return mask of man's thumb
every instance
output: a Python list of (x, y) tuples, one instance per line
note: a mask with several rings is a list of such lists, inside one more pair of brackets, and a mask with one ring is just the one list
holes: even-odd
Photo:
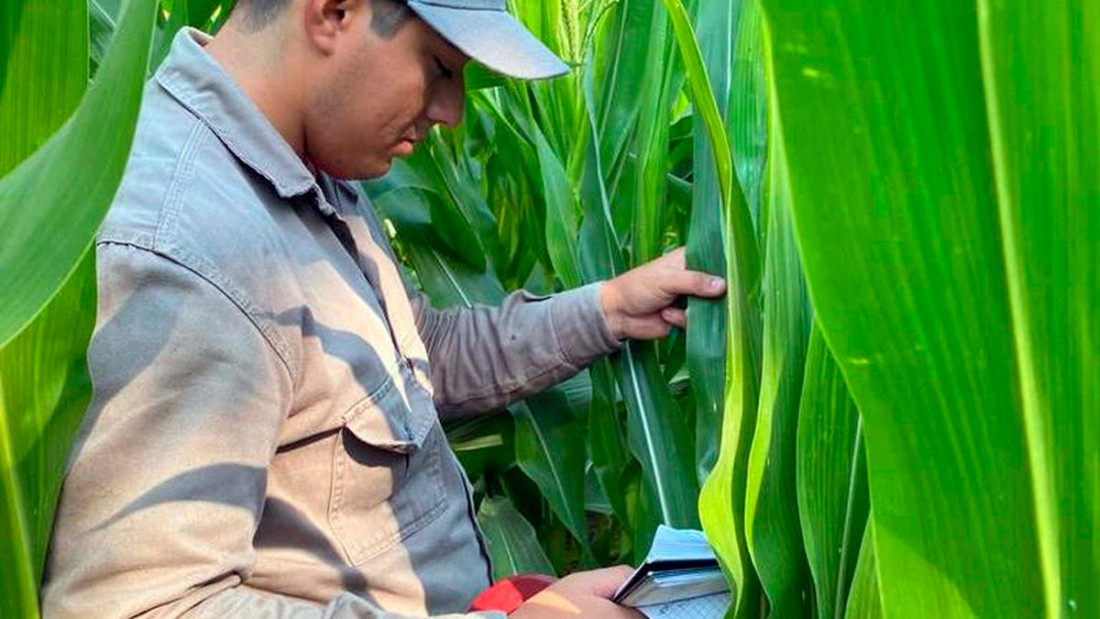
[(596, 570), (589, 572), (586, 581), (593, 595), (607, 599), (610, 599), (621, 585), (630, 577), (634, 570), (629, 566), (621, 565), (618, 566)]

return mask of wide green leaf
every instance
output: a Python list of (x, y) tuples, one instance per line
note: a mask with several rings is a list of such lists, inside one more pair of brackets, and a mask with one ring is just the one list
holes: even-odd
[[(714, 343), (726, 341), (725, 302), (692, 298), (688, 302), (687, 359), (693, 392), (696, 400), (696, 459), (697, 475), (702, 483), (717, 460), (722, 416), (723, 397), (725, 386), (725, 348)], [(724, 276), (726, 272), (723, 227), (723, 209), (724, 189), (709, 138), (705, 131), (695, 131), (693, 143), (693, 163), (692, 204), (686, 256), (688, 266), (693, 269)], [(702, 0), (696, 20), (701, 52), (714, 92), (717, 110), (724, 118), (728, 116), (735, 90), (732, 78), (732, 52), (736, 35), (735, 24), (743, 3), (724, 0)]]
[(5, 175), (41, 146), (66, 120), (77, 106), (87, 88), (88, 72), (88, 14), (86, 0), (73, 0), (43, 4), (24, 0), (10, 0), (0, 4), (0, 124), (4, 137), (0, 144), (0, 175)]
[(796, 455), (799, 403), (812, 321), (810, 305), (797, 248), (791, 216), (791, 195), (783, 141), (778, 134), (778, 120), (773, 120), (769, 157), (769, 202), (767, 224), (767, 246), (762, 287), (764, 301), (763, 342), (763, 361), (756, 424), (747, 469), (745, 512), (746, 540), (772, 612), (781, 617), (810, 614), (812, 603), (812, 581), (803, 551), (796, 492)]
[(1096, 614), (1097, 541), (1081, 535), (1097, 521), (1097, 357), (1093, 334), (1098, 321), (1098, 135), (1096, 87), (1100, 33), (1097, 8), (1074, 4), (934, 2), (868, 5), (860, 0), (765, 0), (774, 42), (773, 80), (788, 157), (799, 243), (819, 323), (863, 416), (879, 582), (884, 613), (920, 616), (1059, 616), (1072, 612)]
[(1021, 415), (1023, 419), (1039, 535), (1040, 560), (1048, 614), (1100, 614), (1100, 538), (1094, 533), (1100, 517), (1100, 326), (1100, 7), (1095, 3), (990, 2), (978, 1), (980, 45), (1007, 283)]
[(590, 458), (597, 478), (615, 513), (628, 528), (632, 528), (626, 497), (626, 472), (630, 463), (628, 450), (617, 412), (613, 369), (609, 361), (603, 358), (589, 368), (592, 376), (593, 396), (588, 414), (588, 433)]
[(585, 419), (573, 415), (563, 394), (556, 390), (548, 390), (511, 407), (515, 421), (516, 462), (526, 475), (536, 483), (555, 514), (580, 543), (585, 552), (589, 551), (584, 507), (585, 469), (586, 456), (584, 436)]
[(5, 242), (0, 245), (0, 281), (5, 281), (5, 293), (0, 298), (0, 553), (8, 561), (9, 574), (0, 585), (0, 614), (7, 616), (36, 616), (38, 599), (37, 590), (45, 557), (54, 507), (71, 441), (90, 393), (83, 354), (94, 319), (94, 267), (88, 247), (114, 195), (128, 155), (141, 97), (156, 2), (139, 0), (129, 4), (97, 78), (82, 100), (88, 73), (88, 12), (84, 2), (52, 9), (21, 2), (5, 3), (0, 47), (3, 51), (3, 93), (0, 97), (0, 119), (4, 134), (12, 137), (3, 148), (0, 185), (0, 225), (5, 229)]
[(806, 555), (813, 575), (818, 617), (840, 619), (844, 614), (869, 510), (865, 457), (863, 453), (859, 413), (849, 395), (842, 375), (816, 326), (813, 330), (807, 355), (797, 432), (797, 486), (798, 504)]
[[(94, 323), (96, 284), (93, 252), (89, 250), (72, 276), (33, 322), (0, 351), (0, 428), (0, 434), (9, 460), (0, 468), (21, 493), (31, 567), (36, 581), (40, 578), (49, 539), (55, 504), (68, 459), (69, 448), (91, 396), (91, 387), (85, 360), (85, 351)], [(16, 474), (13, 479), (7, 476), (13, 464)], [(14, 516), (9, 522), (16, 523), (21, 519)]]
[[(132, 0), (125, 12), (115, 42), (108, 53), (102, 69), (71, 119), (28, 159), (0, 181), (0, 225), (7, 241), (0, 246), (0, 281), (5, 281), (8, 293), (0, 297), (0, 346), (7, 342), (34, 317), (75, 268), (78, 260), (87, 248), (112, 199), (128, 155), (141, 96), (155, 3), (149, 0)], [(54, 79), (48, 62), (20, 85)], [(24, 32), (18, 45), (38, 45), (47, 50), (51, 44)], [(5, 132), (21, 119), (4, 116)], [(80, 28), (86, 33), (88, 14), (81, 12)], [(51, 37), (49, 26), (43, 26), (37, 37)]]
[(524, 574), (536, 574), (555, 575), (555, 570), (540, 545), (534, 529), (531, 525), (513, 506), (511, 500), (505, 497), (488, 497), (482, 501), (477, 514), (478, 522), (484, 535), (492, 563), (494, 580), (498, 580), (512, 576)]
[(884, 615), (878, 578), (878, 566), (875, 554), (874, 536), (872, 523), (869, 519), (861, 536), (862, 540), (859, 546), (859, 552), (857, 562), (844, 617), (848, 619), (881, 619)]
[(628, 436), (631, 449), (642, 465), (646, 487), (649, 492), (661, 523), (680, 528), (697, 528), (699, 523), (696, 505), (698, 490), (694, 467), (694, 451), (690, 425), (682, 418), (659, 369), (653, 343), (628, 342), (614, 361), (628, 412)]
[[(760, 582), (750, 557), (745, 532), (745, 507), (748, 461), (757, 419), (757, 397), (759, 386), (760, 322), (756, 299), (759, 274), (756, 237), (746, 203), (739, 206), (725, 209), (723, 221), (728, 286), (726, 308), (727, 337), (726, 378), (720, 446), (717, 460), (701, 491), (699, 503), (700, 517), (708, 537), (733, 588), (735, 600), (732, 610), (736, 617), (755, 617), (760, 615), (761, 595)], [(758, 0), (745, 0), (738, 18), (736, 49), (742, 49), (741, 39), (760, 30), (761, 13)], [(733, 135), (737, 138), (763, 133), (762, 118), (754, 115), (733, 118)], [(732, 106), (735, 111), (740, 109), (744, 98), (758, 99), (763, 83), (746, 80), (737, 83)], [(761, 186), (751, 190), (755, 196), (766, 193)], [(734, 152), (752, 152), (747, 148), (738, 148)]]
[(622, 159), (626, 144), (631, 138), (637, 118), (640, 101), (638, 94), (651, 74), (645, 70), (648, 52), (653, 45), (650, 36), (656, 19), (660, 17), (657, 3), (649, 0), (620, 0), (608, 14), (604, 25), (605, 35), (600, 40), (590, 73), (597, 73), (594, 77), (586, 75), (586, 79), (595, 79), (601, 86), (597, 97), (595, 91), (585, 94), (586, 101), (594, 106), (593, 115), (596, 134), (599, 141), (601, 166), (607, 177)]
[(546, 230), (547, 248), (556, 273), (566, 288), (577, 288), (583, 283), (577, 256), (577, 201), (565, 169), (557, 155), (551, 148), (540, 130), (536, 126), (532, 132), (534, 136), (544, 199), (546, 203)]

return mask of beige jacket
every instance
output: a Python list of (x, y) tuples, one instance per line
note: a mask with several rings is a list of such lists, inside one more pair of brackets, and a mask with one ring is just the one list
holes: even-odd
[(128, 170), (97, 242), (99, 302), (97, 328), (88, 355), (95, 393), (62, 491), (43, 593), (46, 617), (196, 616), (301, 617), (384, 617), (460, 613), (491, 580), (487, 554), (476, 525), (469, 485), (440, 428), (439, 417), (496, 408), (561, 380), (618, 346), (603, 318), (595, 285), (547, 299), (518, 293), (496, 308), (438, 312), (404, 287), (389, 246), (364, 198), (349, 184), (313, 176), (235, 84), (202, 49), (203, 35), (187, 30), (176, 39), (170, 56), (148, 86)]

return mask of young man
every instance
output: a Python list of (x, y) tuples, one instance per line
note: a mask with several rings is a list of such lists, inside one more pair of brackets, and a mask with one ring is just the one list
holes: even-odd
[[(43, 596), (46, 616), (375, 617), (460, 613), (491, 580), (485, 547), (476, 526), (469, 487), (439, 425), (439, 418), (499, 407), (568, 377), (627, 338), (657, 338), (685, 317), (669, 305), (681, 294), (720, 296), (722, 280), (687, 271), (680, 251), (611, 281), (544, 299), (518, 292), (497, 308), (439, 312), (403, 286), (388, 243), (364, 198), (345, 179), (383, 176), (395, 156), (407, 155), (433, 124), (461, 122), (464, 64), (471, 57), (502, 73), (523, 78), (552, 77), (566, 68), (504, 11), (504, 0), (428, 0), (397, 4), (387, 0), (242, 0), (222, 32), (212, 40), (195, 31), (182, 32), (148, 88), (128, 170), (98, 240), (99, 315), (89, 357), (95, 396), (75, 449), (59, 507)], [(606, 599), (629, 571), (621, 568), (568, 576), (515, 612), (516, 617), (635, 615)]]

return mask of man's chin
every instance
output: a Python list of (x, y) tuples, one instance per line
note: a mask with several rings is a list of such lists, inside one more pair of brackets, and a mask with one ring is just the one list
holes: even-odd
[(392, 166), (393, 157), (386, 157), (364, 162), (359, 169), (355, 170), (355, 174), (348, 178), (356, 180), (370, 180), (380, 178), (388, 174)]

